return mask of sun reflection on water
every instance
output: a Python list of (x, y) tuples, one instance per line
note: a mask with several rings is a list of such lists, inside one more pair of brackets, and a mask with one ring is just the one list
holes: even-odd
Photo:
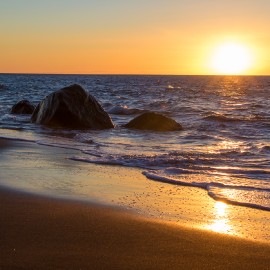
[(214, 212), (215, 218), (212, 224), (206, 226), (206, 228), (212, 231), (220, 233), (224, 233), (229, 234), (231, 231), (231, 225), (229, 224), (229, 220), (227, 217), (227, 210), (226, 212), (227, 206), (228, 205), (222, 202), (216, 202), (215, 205), (215, 214)]
[(227, 207), (227, 204), (218, 201), (218, 202), (215, 203), (215, 208), (217, 212), (217, 215), (221, 217), (225, 216), (226, 215), (226, 211), (225, 211)]
[(210, 226), (206, 227), (212, 231), (220, 233), (229, 233), (229, 232), (231, 228), (231, 227), (227, 222), (229, 221), (226, 219), (221, 219), (219, 220), (215, 220), (213, 224), (209, 225)]

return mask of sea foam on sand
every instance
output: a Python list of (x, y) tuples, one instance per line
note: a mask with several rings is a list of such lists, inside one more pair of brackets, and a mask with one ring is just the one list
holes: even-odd
[(214, 200), (207, 196), (205, 190), (187, 187), (171, 185), (152, 181), (146, 178), (139, 169), (114, 166), (104, 166), (73, 161), (68, 158), (76, 154), (76, 150), (46, 146), (23, 141), (15, 141), (0, 139), (0, 160), (0, 185), (22, 191), (52, 197), (91, 202), (97, 204), (119, 207), (142, 216), (191, 228), (201, 229), (236, 236), (247, 239), (270, 243), (270, 234), (268, 229), (270, 222), (270, 212), (225, 204)]

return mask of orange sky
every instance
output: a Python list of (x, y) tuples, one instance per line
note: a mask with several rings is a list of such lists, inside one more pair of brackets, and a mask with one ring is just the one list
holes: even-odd
[(163, 1), (143, 0), (132, 1), (117, 0), (113, 1), (105, 0), (94, 1), (84, 0), (69, 1), (59, 0), (36, 1), (32, 0), (10, 0), (0, 2), (0, 30), (1, 34), (0, 53), (0, 73), (55, 73), (120, 74), (215, 74), (219, 73), (210, 64), (215, 50), (220, 45), (227, 42), (239, 43), (248, 48), (252, 58), (251, 66), (242, 74), (270, 75), (270, 34), (269, 30), (270, 20), (270, 1), (262, 0), (215, 1), (205, 0), (184, 0), (180, 1), (172, 0)]

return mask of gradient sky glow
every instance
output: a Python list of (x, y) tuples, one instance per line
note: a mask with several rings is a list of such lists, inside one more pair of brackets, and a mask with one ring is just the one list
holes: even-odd
[(213, 53), (218, 46), (227, 42), (241, 43), (248, 48), (252, 55), (253, 62), (246, 74), (263, 75), (270, 75), (270, 0), (264, 0), (132, 0), (48, 0), (44, 1), (34, 0), (2, 0), (0, 4), (0, 31), (1, 35), (0, 52), (0, 73), (64, 73), (109, 74), (215, 74), (215, 70), (211, 69), (210, 64)]

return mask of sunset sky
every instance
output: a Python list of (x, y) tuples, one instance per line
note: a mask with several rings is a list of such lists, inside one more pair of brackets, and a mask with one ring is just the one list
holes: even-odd
[[(0, 73), (70, 73), (93, 74), (223, 74), (239, 74), (270, 75), (270, 0), (264, 0), (125, 0), (48, 0), (44, 1), (34, 0), (2, 0), (0, 4), (0, 31), (1, 35), (0, 52)], [(240, 63), (239, 67), (231, 68)]]

